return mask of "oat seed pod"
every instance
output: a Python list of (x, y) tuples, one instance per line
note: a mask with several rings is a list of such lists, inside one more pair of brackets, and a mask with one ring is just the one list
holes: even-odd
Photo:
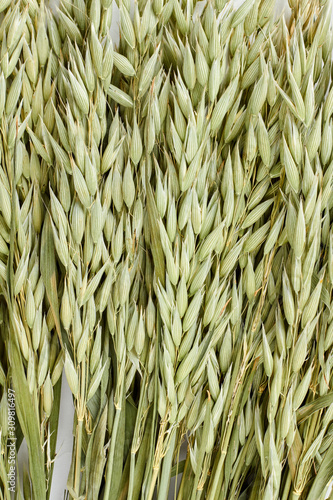
[(282, 413), (281, 412), (280, 431), (281, 439), (285, 439), (288, 433), (290, 425), (294, 425), (292, 424), (293, 408), (292, 402), (293, 396), (293, 390), (289, 388), (289, 391), (285, 401), (285, 404)]
[(226, 257), (222, 262), (220, 269), (220, 276), (223, 277), (227, 276), (234, 268), (237, 262), (242, 250), (244, 242), (244, 240), (240, 240), (228, 253)]
[(197, 362), (198, 352), (198, 343), (199, 342), (195, 341), (193, 346), (191, 349), (181, 362), (177, 370), (175, 377), (175, 382), (176, 384), (180, 384), (189, 374)]
[(128, 350), (132, 350), (135, 340), (135, 334), (137, 327), (139, 318), (138, 309), (135, 307), (131, 317), (127, 328), (126, 337), (126, 343)]
[(209, 67), (205, 56), (198, 42), (197, 41), (196, 48), (196, 55), (195, 62), (196, 74), (198, 82), (204, 87), (207, 84), (209, 76)]
[(37, 24), (37, 31), (36, 44), (38, 55), (40, 66), (43, 67), (46, 63), (48, 59), (50, 51), (48, 38), (46, 30), (45, 19), (45, 14), (44, 10), (40, 9)]
[(171, 332), (173, 341), (176, 347), (179, 347), (181, 342), (182, 336), (182, 323), (179, 312), (177, 307), (175, 307), (173, 314), (172, 323), (172, 327)]
[(220, 349), (219, 358), (219, 363), (222, 374), (226, 373), (229, 368), (231, 360), (233, 346), (232, 345), (232, 335), (231, 330), (229, 324), (228, 327), (224, 335), (223, 341)]
[[(305, 110), (305, 118), (304, 122), (307, 127), (312, 123), (313, 118), (315, 110), (315, 100), (314, 85), (312, 71), (311, 73), (308, 82), (304, 98), (304, 102), (306, 103)], [(329, 114), (327, 110), (326, 104), (328, 103), (329, 99), (327, 99), (324, 109), (324, 122), (329, 118)], [(325, 118), (326, 115), (326, 119)]]
[(135, 75), (135, 70), (132, 65), (126, 57), (122, 55), (115, 52), (113, 56), (113, 60), (114, 64), (119, 71), (126, 76), (130, 77)]
[(283, 163), (285, 167), (286, 173), (287, 178), (291, 186), (295, 192), (299, 192), (299, 175), (297, 167), (291, 154), (284, 136), (284, 134), (282, 138), (283, 144)]
[(92, 23), (90, 33), (90, 48), (88, 58), (89, 58), (90, 53), (91, 55), (92, 61), (96, 72), (99, 77), (102, 77), (103, 52), (103, 49), (101, 44), (99, 40), (98, 39), (94, 25)]
[(73, 206), (71, 216), (71, 232), (74, 240), (77, 244), (81, 244), (81, 243), (83, 237), (86, 218), (84, 209), (82, 205), (79, 201), (76, 201)]
[(104, 216), (98, 192), (96, 198), (91, 207), (90, 215), (91, 217), (91, 236), (94, 244), (97, 244), (102, 234), (104, 222)]
[(14, 111), (17, 102), (18, 102), (22, 87), (22, 75), (24, 66), (21, 66), (15, 77), (12, 82), (6, 98), (5, 110), (7, 117)]
[(98, 366), (101, 356), (101, 346), (102, 330), (100, 326), (97, 328), (97, 332), (94, 337), (94, 342), (93, 347), (91, 351), (90, 358), (90, 363), (89, 367), (91, 375), (92, 374), (94, 374)]
[(89, 157), (88, 153), (85, 157), (84, 170), (84, 176), (89, 193), (93, 196), (95, 196), (96, 192), (97, 192), (98, 184), (97, 174), (95, 166)]
[(263, 162), (267, 167), (270, 165), (271, 153), (270, 143), (267, 130), (264, 122), (260, 113), (259, 112), (258, 129), (257, 128), (258, 136), (258, 146), (261, 157)]
[(122, 33), (126, 41), (131, 48), (133, 50), (136, 44), (136, 39), (134, 30), (130, 15), (128, 10), (124, 3), (125, 2), (121, 2), (119, 7), (120, 11), (120, 17), (121, 27)]
[(237, 27), (240, 23), (244, 21), (249, 12), (252, 9), (254, 2), (255, 4), (254, 0), (246, 0), (236, 11), (232, 17), (231, 26), (233, 28)]
[(310, 189), (307, 194), (304, 205), (304, 215), (305, 223), (307, 224), (309, 223), (314, 211), (317, 199), (318, 193), (318, 175), (316, 175), (313, 181)]
[(118, 287), (119, 301), (120, 305), (124, 305), (129, 295), (131, 280), (127, 264), (124, 264), (119, 279), (118, 283)]
[(50, 416), (52, 409), (54, 396), (53, 395), (53, 388), (50, 377), (50, 373), (48, 373), (43, 386), (43, 405), (44, 411), (47, 416)]
[(249, 301), (250, 301), (254, 298), (256, 289), (255, 277), (255, 273), (253, 268), (252, 261), (250, 257), (248, 257), (244, 275), (245, 281), (245, 290)]
[(331, 322), (328, 327), (326, 332), (324, 346), (324, 350), (327, 351), (331, 346), (333, 342), (333, 326), (332, 322)]
[(32, 329), (32, 343), (34, 351), (36, 351), (39, 347), (42, 329), (42, 310), (40, 306), (36, 309), (34, 321)]
[(272, 204), (275, 201), (272, 199), (264, 201), (260, 204), (249, 213), (246, 217), (242, 225), (242, 229), (245, 229), (253, 225), (268, 209)]
[(52, 369), (51, 380), (53, 386), (55, 386), (61, 375), (62, 375), (64, 363), (64, 355), (62, 351), (60, 351)]
[(144, 348), (145, 342), (145, 325), (142, 311), (141, 309), (139, 319), (135, 335), (135, 349), (139, 357), (142, 353)]
[(274, 360), (274, 365), (276, 364), (275, 370), (274, 375), (271, 386), (270, 399), (268, 404), (267, 413), (267, 417), (269, 422), (273, 422), (278, 406), (279, 398), (282, 384), (283, 366), (283, 362), (282, 358), (276, 358), (276, 363)]
[(255, 116), (260, 112), (265, 102), (267, 97), (268, 83), (268, 71), (266, 65), (262, 75), (256, 84), (252, 92), (248, 105), (248, 113)]
[(308, 332), (306, 327), (300, 335), (297, 341), (294, 349), (292, 366), (295, 373), (297, 373), (303, 364), (305, 360), (307, 351), (308, 336)]
[(156, 205), (158, 212), (162, 219), (164, 217), (167, 205), (167, 195), (165, 187), (164, 188), (161, 180), (160, 175), (160, 174), (157, 175), (156, 188)]
[(0, 109), (1, 115), (2, 115), (5, 108), (6, 96), (6, 83), (5, 78), (3, 72), (1, 72), (0, 79)]
[(167, 230), (168, 237), (171, 243), (173, 243), (175, 239), (177, 231), (177, 216), (174, 197), (173, 199), (169, 199), (168, 205), (166, 230)]
[(88, 324), (86, 324), (85, 329), (84, 327), (83, 332), (78, 345), (77, 347), (76, 356), (77, 362), (80, 363), (83, 361), (87, 350), (88, 345), (89, 331)]
[(91, 201), (89, 192), (87, 186), (86, 182), (79, 168), (75, 164), (73, 160), (72, 159), (72, 164), (74, 184), (77, 195), (82, 204), (84, 208), (89, 208), (90, 206)]
[(214, 102), (218, 94), (221, 82), (221, 63), (219, 58), (215, 58), (212, 63), (209, 74), (208, 87), (208, 92), (209, 98), (211, 102)]
[(244, 151), (243, 149), (243, 155), (244, 159), (247, 163), (251, 163), (255, 157), (257, 152), (257, 142), (256, 137), (254, 131), (253, 121), (250, 117), (250, 121), (246, 135)]

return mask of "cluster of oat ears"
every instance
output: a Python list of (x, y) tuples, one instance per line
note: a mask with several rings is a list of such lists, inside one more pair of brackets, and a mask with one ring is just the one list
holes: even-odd
[[(16, 498), (52, 500), (52, 472), (56, 460), (62, 375), (66, 377), (74, 402), (73, 450), (65, 497), (78, 500), (165, 500), (171, 496), (178, 500), (324, 500), (333, 477), (333, 130), (333, 33), (331, 25), (331, 0), (289, 0), (290, 18), (275, 17), (275, 0), (245, 0), (237, 9), (231, 0), (136, 0), (118, 0), (120, 44), (114, 48), (110, 33), (113, 9), (112, 0), (62, 0), (56, 9), (43, 0), (0, 0), (0, 500), (10, 499), (9, 470), (9, 390), (15, 390), (17, 451), (25, 439), (29, 454), (22, 481), (17, 477)], [(187, 448), (185, 460), (179, 456), (182, 444)]]

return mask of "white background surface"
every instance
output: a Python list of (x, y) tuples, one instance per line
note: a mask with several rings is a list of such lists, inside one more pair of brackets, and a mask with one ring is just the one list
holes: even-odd
[[(50, 500), (63, 500), (71, 461), (73, 438), (73, 423), (74, 409), (72, 397), (65, 375), (63, 373), (62, 382), (61, 400), (57, 444), (57, 454), (54, 465), (54, 471), (52, 481)], [(114, 3), (113, 10), (111, 33), (114, 43), (117, 44), (119, 37), (119, 11)], [(19, 452), (19, 477), (22, 478), (23, 472), (23, 463), (28, 464), (28, 453), (24, 442)], [(277, 0), (276, 12), (279, 13), (284, 10), (288, 16), (289, 7), (287, 0)], [(172, 500), (174, 491), (172, 486), (169, 497)], [(237, 5), (241, 4), (244, 0), (236, 0), (235, 3)]]

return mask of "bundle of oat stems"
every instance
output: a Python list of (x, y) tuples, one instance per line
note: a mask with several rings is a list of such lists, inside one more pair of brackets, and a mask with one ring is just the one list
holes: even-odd
[(0, 499), (10, 499), (9, 388), (16, 392), (16, 454), (25, 440), (30, 455), (22, 474), (16, 466), (16, 495), (18, 499), (52, 500), (52, 472), (56, 461), (62, 376), (66, 376), (75, 409), (73, 422), (60, 422), (73, 428), (73, 448), (65, 498), (95, 500), (165, 500), (169, 497), (181, 500), (324, 500), (333, 476), (333, 224), (333, 81), (331, 0), (289, 0), (290, 16), (275, 17), (275, 0), (247, 0), (237, 7), (229, 0), (136, 0), (118, 0), (120, 41), (116, 47), (111, 40), (112, 0), (61, 0), (58, 7), (39, 0), (0, 0), (0, 331)]

